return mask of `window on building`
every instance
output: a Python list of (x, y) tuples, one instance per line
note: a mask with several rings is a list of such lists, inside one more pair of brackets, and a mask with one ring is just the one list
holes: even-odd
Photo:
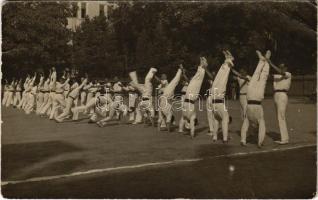
[(72, 17), (77, 17), (77, 13), (78, 7), (76, 2), (72, 2), (71, 7)]
[(86, 3), (81, 3), (81, 18), (85, 18), (86, 16)]
[(99, 5), (99, 14), (100, 16), (104, 16), (105, 15), (104, 8), (105, 8), (104, 5)]

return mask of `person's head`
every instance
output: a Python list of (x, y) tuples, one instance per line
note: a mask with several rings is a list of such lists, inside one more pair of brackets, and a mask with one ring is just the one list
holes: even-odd
[(287, 66), (283, 63), (279, 65), (279, 67), (282, 73), (288, 72), (287, 71)]
[(163, 80), (167, 80), (167, 75), (165, 74), (161, 74), (161, 78), (159, 79)]
[(187, 86), (188, 84), (189, 83), (185, 80), (183, 80), (182, 83), (183, 86)]
[(240, 69), (240, 73), (242, 76), (246, 76), (247, 75), (247, 71), (243, 68)]
[(106, 88), (111, 88), (112, 87), (112, 83), (110, 82), (106, 82), (105, 87)]
[(117, 82), (119, 82), (119, 78), (116, 76), (115, 75), (114, 80), (115, 84)]

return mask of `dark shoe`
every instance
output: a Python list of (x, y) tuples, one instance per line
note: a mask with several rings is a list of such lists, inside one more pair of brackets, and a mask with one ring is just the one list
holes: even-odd
[(171, 132), (171, 124), (169, 123), (165, 124), (167, 125), (167, 131), (170, 132)]
[(96, 122), (90, 119), (88, 122), (89, 124), (94, 123)]
[(195, 121), (195, 126), (199, 125), (198, 119), (196, 117), (194, 121)]

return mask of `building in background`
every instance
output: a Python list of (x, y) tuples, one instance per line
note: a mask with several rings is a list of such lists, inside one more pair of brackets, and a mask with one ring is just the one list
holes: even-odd
[(80, 26), (80, 25), (84, 20), (87, 15), (91, 20), (94, 17), (98, 16), (103, 15), (108, 19), (111, 12), (119, 6), (115, 3), (112, 3), (104, 1), (99, 1), (101, 2), (75, 2), (71, 3), (71, 5), (74, 9), (75, 10), (73, 14), (73, 16), (68, 18), (68, 25), (67, 27), (72, 30), (75, 31), (76, 27)]

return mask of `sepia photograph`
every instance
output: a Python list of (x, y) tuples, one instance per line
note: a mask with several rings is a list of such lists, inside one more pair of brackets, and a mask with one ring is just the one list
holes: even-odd
[(212, 0), (208, 1), (155, 1), (151, 0), (119, 1), (21, 1), (8, 0), (1, 3), (1, 196), (7, 199), (310, 199), (316, 197), (317, 184), (317, 0), (291, 1)]

